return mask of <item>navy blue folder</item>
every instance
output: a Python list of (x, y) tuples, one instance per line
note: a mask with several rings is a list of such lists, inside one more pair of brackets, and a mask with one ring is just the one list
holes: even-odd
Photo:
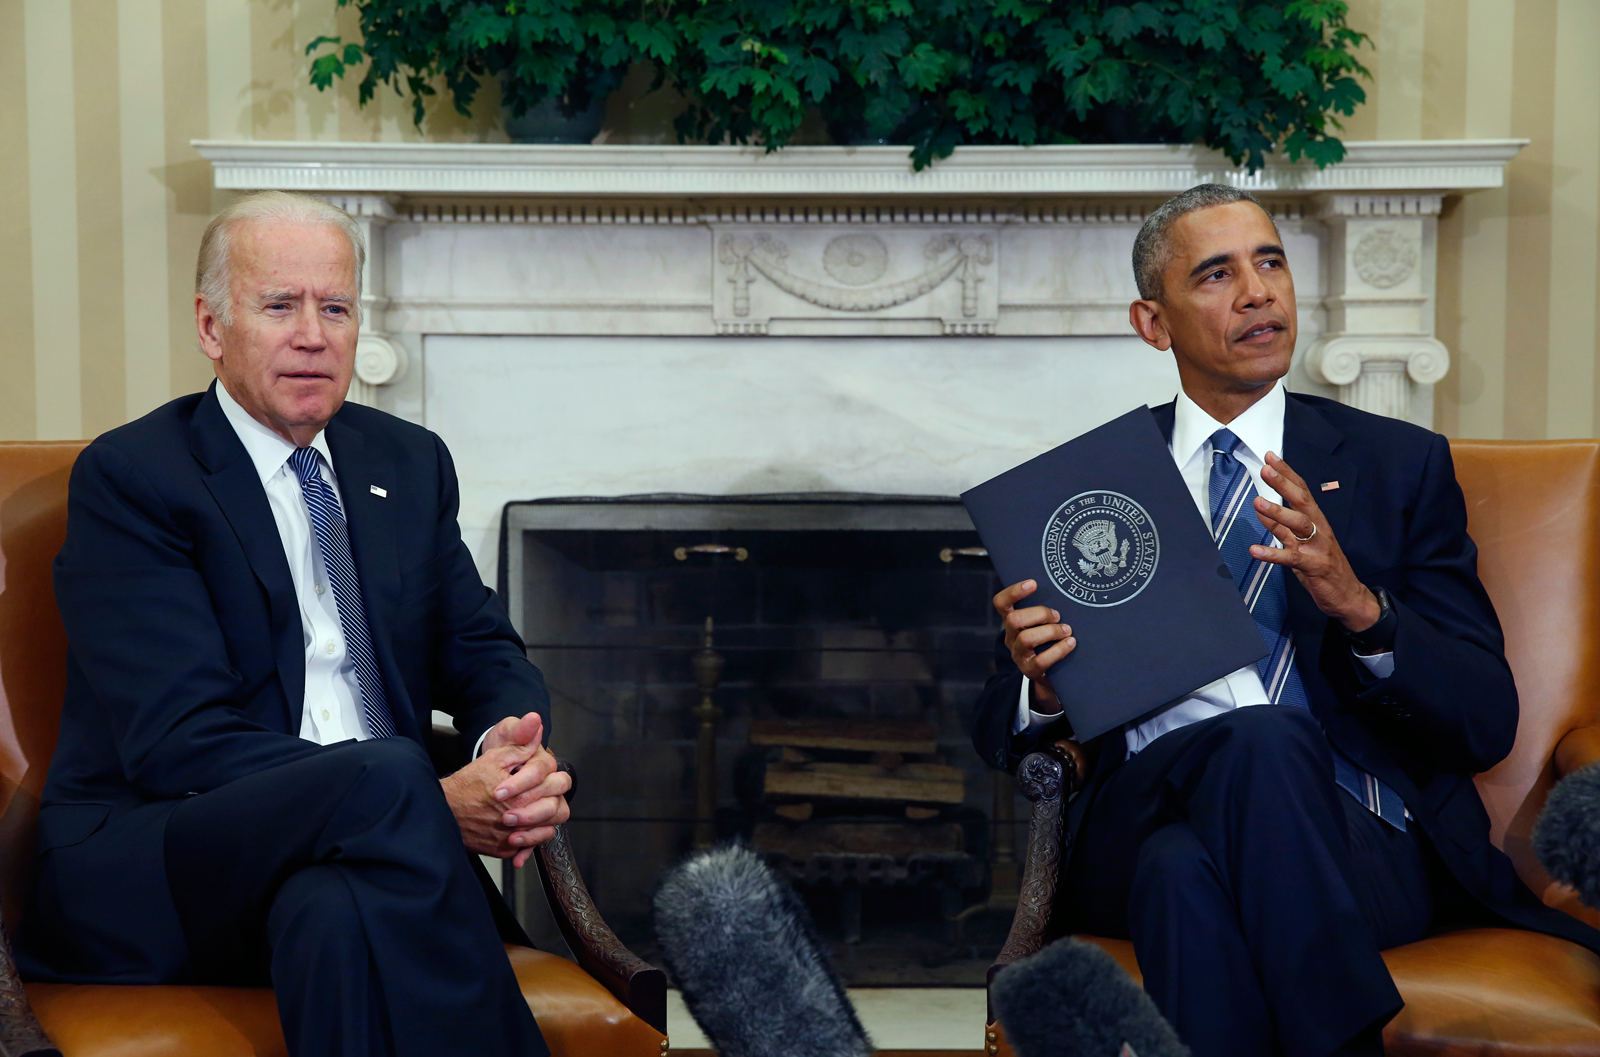
[(1266, 655), (1267, 649), (1149, 410), (1143, 406), (965, 492), (961, 497), (1003, 583), (1034, 579), (1040, 587), (1020, 605), (1044, 605), (1057, 609), (1079, 642), (1073, 652), (1050, 669), (1049, 677), (1077, 737), (1084, 741), (1134, 720)]

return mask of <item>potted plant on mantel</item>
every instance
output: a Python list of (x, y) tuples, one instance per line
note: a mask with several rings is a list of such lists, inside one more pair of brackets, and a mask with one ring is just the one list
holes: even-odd
[(365, 61), (359, 93), (363, 106), (383, 83), (410, 97), (419, 128), (436, 79), (442, 78), (457, 110), (468, 115), (484, 78), (498, 77), (513, 121), (539, 105), (569, 118), (588, 112), (595, 125), (575, 135), (585, 142), (598, 133), (599, 106), (635, 62), (654, 68), (654, 87), (672, 84), (688, 102), (674, 122), (679, 141), (753, 143), (775, 150), (791, 142), (814, 107), (837, 143), (886, 142), (909, 145), (918, 170), (963, 144), (1159, 142), (1205, 144), (1256, 170), (1275, 149), (1325, 166), (1344, 157), (1336, 115), (1350, 115), (1366, 97), (1356, 78), (1369, 75), (1354, 53), (1368, 36), (1348, 27), (1344, 0), (555, 0), (336, 0), (358, 8), (363, 38), (359, 43), (321, 36), (310, 44), (312, 83), (323, 89)]

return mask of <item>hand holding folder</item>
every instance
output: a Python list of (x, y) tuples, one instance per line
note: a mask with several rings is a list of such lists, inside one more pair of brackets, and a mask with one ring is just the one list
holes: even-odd
[(1039, 585), (1027, 603), (1051, 607), (1072, 630), (1078, 644), (1047, 673), (1077, 737), (1084, 742), (1155, 710), (1265, 655), (1265, 646), (1147, 407), (1139, 408), (966, 492), (961, 497), (1005, 584), (1032, 579)]

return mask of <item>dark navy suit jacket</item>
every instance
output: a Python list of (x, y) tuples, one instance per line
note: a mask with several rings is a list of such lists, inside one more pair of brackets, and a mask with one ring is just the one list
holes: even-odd
[[(305, 665), (299, 606), (285, 553), (256, 468), (210, 390), (181, 398), (92, 442), (79, 457), (70, 479), (67, 539), (55, 563), (55, 592), (71, 648), (62, 726), (39, 813), (40, 882), (33, 912), (18, 939), (25, 970), (39, 976), (147, 981), (172, 978), (183, 961), (182, 939), (167, 896), (161, 842), (166, 817), (182, 798), (323, 750), (300, 737)], [(422, 743), (434, 709), (448, 713), (470, 744), (501, 719), (535, 710), (549, 723), (548, 694), (497, 597), (484, 586), (457, 525), (458, 486), (450, 455), (436, 434), (374, 409), (348, 402), (326, 427), (379, 666), (400, 736)], [(53, 852), (93, 842), (94, 878), (53, 869)], [(126, 918), (131, 912), (149, 917), (149, 927), (128, 950)], [(514, 929), (501, 905), (502, 932)]]
[[(1600, 934), (1563, 913), (1547, 909), (1518, 879), (1509, 860), (1490, 844), (1488, 817), (1471, 777), (1501, 761), (1512, 748), (1518, 721), (1518, 700), (1495, 611), (1476, 573), (1476, 547), (1467, 533), (1466, 511), (1446, 438), (1414, 425), (1364, 412), (1324, 398), (1290, 393), (1287, 398), (1283, 458), (1308, 484), (1359, 579), (1373, 588), (1388, 588), (1399, 615), (1392, 676), (1374, 681), (1355, 661), (1341, 628), (1321, 612), (1294, 576), (1285, 577), (1298, 666), (1312, 709), (1334, 746), (1396, 790), (1453, 874), (1478, 901), (1516, 926), (1562, 935), (1600, 952)], [(1000, 641), (995, 670), (977, 703), (973, 740), (979, 754), (994, 766), (1013, 771), (1031, 745), (1010, 733), (1023, 678)], [(1126, 754), (1120, 730), (1104, 738), (1096, 778), (1101, 780)], [(1069, 837), (1092, 805), (1095, 780), (1069, 811)], [(1174, 404), (1153, 408), (1158, 425), (1170, 440), (1174, 422)], [(1340, 482), (1336, 490), (1317, 490), (1328, 481)]]

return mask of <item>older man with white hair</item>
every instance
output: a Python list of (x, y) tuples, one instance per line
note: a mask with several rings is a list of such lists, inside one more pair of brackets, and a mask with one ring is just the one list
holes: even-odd
[[(75, 982), (265, 984), (273, 985), (291, 1055), (548, 1054), (500, 943), (527, 940), (496, 895), (476, 855), (512, 858), (517, 866), (566, 819), (569, 779), (543, 745), (549, 697), (497, 598), (484, 587), (459, 533), (457, 480), (445, 445), (427, 430), (346, 400), (357, 345), (363, 245), (359, 229), (343, 211), (310, 196), (270, 192), (243, 197), (214, 219), (201, 242), (195, 304), (200, 347), (214, 364), (217, 382), (96, 439), (78, 460), (71, 479), (67, 538), (55, 566), (55, 590), (71, 648), (60, 739), (41, 801), (37, 895), (18, 939), (19, 961), (32, 978)], [(439, 781), (422, 741), (433, 710), (446, 711), (475, 746), (472, 763)]]

